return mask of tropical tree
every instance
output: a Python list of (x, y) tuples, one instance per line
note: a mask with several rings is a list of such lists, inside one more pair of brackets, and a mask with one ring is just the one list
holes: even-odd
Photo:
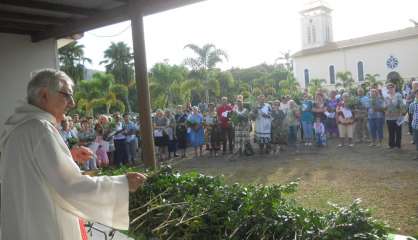
[(281, 52), (281, 57), (280, 55), (277, 59), (276, 57), (275, 63), (279, 62), (283, 62), (283, 64), (286, 68), (287, 71), (292, 72), (293, 70), (293, 60), (291, 58), (290, 50), (289, 50), (285, 52)]
[(152, 103), (152, 107), (162, 108), (166, 107), (170, 105), (172, 106), (174, 105), (183, 104), (185, 100), (185, 92), (188, 92), (189, 89), (182, 87), (183, 82), (187, 80), (188, 70), (184, 66), (170, 65), (167, 63), (156, 63), (150, 71), (150, 88)]
[(279, 95), (284, 96), (288, 95), (293, 97), (301, 95), (300, 94), (300, 85), (299, 83), (293, 75), (294, 74), (290, 74), (286, 77), (288, 78), (285, 80), (280, 81), (279, 86)]
[(365, 88), (369, 88), (373, 86), (383, 86), (383, 81), (377, 79), (381, 76), (378, 74), (366, 74), (365, 79), (365, 80), (364, 84)]
[(85, 63), (92, 63), (91, 59), (84, 57), (84, 45), (79, 44), (75, 41), (63, 47), (58, 50), (58, 55), (60, 67), (59, 69), (63, 71), (71, 77), (75, 83), (79, 82), (80, 80), (84, 78), (85, 67)]
[(125, 109), (125, 105), (122, 100), (127, 94), (127, 90), (126, 86), (119, 84), (115, 84), (113, 75), (109, 74), (100, 73), (96, 73), (91, 80), (83, 80), (76, 86), (77, 90), (75, 95), (75, 99), (77, 103), (77, 108), (88, 115), (94, 116), (94, 109), (102, 108), (106, 109), (102, 113), (108, 113), (109, 115), (111, 107), (117, 110), (123, 112)]
[(228, 56), (226, 52), (220, 49), (218, 49), (212, 44), (205, 44), (202, 48), (194, 44), (189, 44), (184, 47), (186, 49), (191, 49), (195, 53), (196, 57), (192, 58), (186, 58), (184, 61), (185, 65), (192, 67), (192, 72), (196, 75), (198, 79), (202, 80), (206, 86), (205, 97), (205, 101), (209, 103), (209, 90), (208, 85), (209, 83), (210, 73), (216, 66), (216, 65), (224, 60), (228, 60)]
[(323, 88), (323, 84), (327, 83), (326, 82), (326, 80), (322, 79), (311, 79), (308, 86), (308, 89), (310, 96), (315, 96), (316, 93)]
[(127, 85), (132, 78), (133, 80), (133, 72), (134, 74), (133, 65), (133, 54), (130, 47), (126, 43), (122, 42), (114, 43), (113, 41), (107, 50), (104, 51), (104, 56), (105, 60), (101, 61), (100, 64), (105, 64), (106, 72), (108, 73), (112, 73), (117, 83), (121, 83)]
[[(112, 73), (115, 78), (116, 82), (120, 84), (123, 84), (128, 87), (134, 75), (133, 60), (133, 54), (130, 47), (126, 43), (122, 42), (115, 43), (113, 41), (107, 50), (104, 51), (104, 56), (105, 60), (101, 61), (100, 64), (105, 64), (106, 72), (108, 73)], [(131, 112), (131, 108), (129, 102), (129, 95), (126, 95), (125, 103), (128, 107), (128, 111)]]
[(336, 85), (337, 87), (341, 87), (345, 90), (347, 91), (351, 91), (354, 87), (354, 84), (355, 82), (352, 76), (351, 72), (347, 71), (343, 72), (338, 72), (336, 76), (339, 81)]

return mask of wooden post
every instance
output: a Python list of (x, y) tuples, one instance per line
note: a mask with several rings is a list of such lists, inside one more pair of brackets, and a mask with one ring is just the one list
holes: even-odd
[(151, 169), (155, 169), (157, 166), (156, 161), (152, 126), (151, 111), (148, 77), (146, 60), (145, 41), (144, 34), (143, 13), (140, 11), (141, 7), (136, 5), (143, 1), (131, 0), (129, 2), (131, 8), (130, 12), (134, 54), (135, 68), (135, 77), (138, 96), (139, 107), (140, 127), (140, 131), (142, 140), (143, 154), (145, 166)]

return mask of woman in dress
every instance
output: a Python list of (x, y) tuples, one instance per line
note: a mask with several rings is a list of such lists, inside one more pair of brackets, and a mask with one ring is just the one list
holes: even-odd
[(173, 155), (173, 157), (178, 157), (177, 152), (176, 154), (177, 148), (176, 128), (176, 121), (174, 116), (171, 112), (171, 111), (167, 109), (165, 112), (165, 117), (168, 119), (169, 123), (168, 127), (166, 128), (166, 132), (168, 136), (168, 159), (172, 158), (171, 157), (171, 152)]
[(277, 100), (273, 102), (272, 109), (272, 127), (271, 125), (272, 131), (272, 145), (273, 153), (276, 153), (276, 151), (281, 149), (281, 145), (287, 145), (288, 135), (288, 129), (285, 123), (285, 119), (286, 115), (285, 114), (280, 108), (280, 102), (281, 101)]
[(353, 140), (354, 126), (354, 113), (351, 106), (349, 104), (349, 99), (350, 97), (348, 93), (343, 93), (342, 98), (342, 100), (336, 110), (337, 116), (337, 121), (339, 130), (340, 138), (340, 144), (338, 144), (338, 147), (342, 147), (345, 145), (345, 141), (347, 140), (349, 148), (354, 146)]
[(183, 108), (180, 104), (177, 108), (177, 113), (175, 114), (176, 124), (176, 130), (177, 146), (180, 151), (181, 151), (181, 156), (182, 158), (186, 157), (187, 141), (187, 123), (188, 115), (187, 110), (183, 111)]
[(210, 152), (210, 156), (214, 155), (217, 156), (217, 152), (220, 148), (220, 142), (221, 138), (220, 134), (220, 130), (218, 129), (217, 114), (214, 103), (209, 103), (208, 107), (208, 111), (206, 113), (204, 118), (205, 134), (205, 140), (207, 147), (207, 148)]
[(298, 125), (300, 118), (300, 112), (299, 107), (294, 100), (289, 100), (288, 105), (289, 103), (289, 107), (286, 113), (286, 120), (285, 120), (288, 126), (288, 144), (289, 148), (293, 148), (293, 149), (297, 150), (297, 144), (296, 146), (297, 140), (297, 133)]
[(199, 156), (202, 156), (202, 151), (203, 151), (202, 147), (205, 143), (204, 139), (203, 118), (202, 114), (201, 114), (196, 106), (195, 106), (193, 107), (192, 108), (192, 112), (188, 118), (188, 124), (190, 128), (190, 132), (189, 134), (190, 138), (190, 142), (194, 149), (195, 156), (196, 160), (198, 156), (198, 148), (199, 150)]
[(271, 120), (272, 122), (271, 114), (272, 110), (270, 104), (265, 103), (265, 95), (261, 95), (257, 97), (258, 104), (253, 110), (252, 115), (256, 122), (255, 127), (255, 139), (259, 146), (260, 154), (269, 153), (271, 146), (270, 147), (271, 139)]
[(154, 121), (154, 140), (156, 147), (157, 145), (158, 157), (159, 161), (163, 161), (166, 159), (166, 155), (168, 142), (168, 136), (166, 132), (166, 128), (168, 128), (169, 124), (169, 120), (165, 117), (163, 112), (161, 109), (158, 109), (155, 116)]
[(250, 135), (251, 123), (249, 117), (249, 113), (248, 109), (244, 108), (243, 103), (243, 99), (239, 97), (237, 99), (236, 107), (233, 112), (232, 118), (231, 120), (234, 125), (235, 131), (235, 146), (236, 148), (237, 146), (239, 155), (242, 155), (246, 150), (246, 146), (251, 143), (250, 142)]
[(338, 103), (338, 99), (336, 98), (337, 92), (333, 89), (330, 93), (329, 98), (326, 102), (326, 111), (324, 114), (326, 115), (325, 124), (325, 129), (329, 137), (338, 137), (338, 128), (336, 118), (336, 110)]

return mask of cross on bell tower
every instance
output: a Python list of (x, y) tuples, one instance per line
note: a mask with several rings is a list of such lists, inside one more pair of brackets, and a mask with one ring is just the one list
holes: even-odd
[(301, 16), (302, 36), (302, 49), (306, 49), (324, 46), (325, 45), (333, 41), (332, 18), (331, 14), (332, 10), (329, 6), (329, 4), (322, 0), (310, 0), (305, 4), (304, 9), (300, 12)]

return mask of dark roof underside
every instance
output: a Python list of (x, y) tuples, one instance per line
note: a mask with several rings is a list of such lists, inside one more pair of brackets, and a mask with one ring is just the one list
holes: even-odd
[(33, 41), (35, 42), (50, 38), (61, 38), (123, 21), (129, 20), (131, 15), (137, 13), (145, 16), (205, 0), (39, 0), (35, 1), (25, 0), (0, 0), (0, 33), (9, 33), (30, 35)]

